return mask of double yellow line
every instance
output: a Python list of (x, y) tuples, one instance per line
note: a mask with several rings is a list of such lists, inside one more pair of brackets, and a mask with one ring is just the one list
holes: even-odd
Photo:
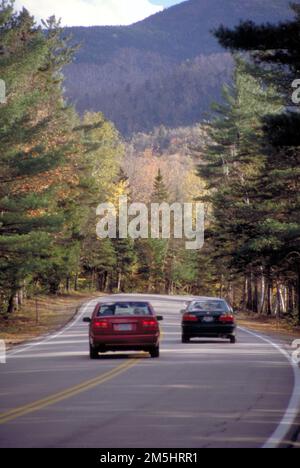
[(137, 364), (141, 360), (137, 358), (128, 360), (116, 368), (96, 378), (84, 382), (78, 385), (74, 386), (45, 398), (0, 414), (0, 424), (4, 424), (18, 418), (45, 408), (49, 406), (77, 395), (94, 388), (111, 380)]

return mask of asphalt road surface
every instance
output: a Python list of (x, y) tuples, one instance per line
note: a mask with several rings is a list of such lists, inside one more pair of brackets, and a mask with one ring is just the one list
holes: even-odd
[(67, 447), (120, 448), (188, 448), (217, 447), (274, 447), (286, 436), (294, 419), (299, 401), (299, 389), (298, 368), (292, 366), (282, 350), (258, 336), (243, 330), (238, 330), (238, 343), (234, 345), (222, 340), (197, 340), (187, 344), (181, 344), (180, 325), (180, 311), (183, 307), (183, 298), (150, 296), (124, 296), (136, 299), (151, 300), (158, 313), (164, 315), (161, 359), (155, 360), (142, 353), (111, 353), (91, 362), (88, 353), (88, 326), (81, 321), (84, 316), (90, 316), (96, 301), (92, 301), (82, 308), (76, 320), (58, 334), (49, 337), (45, 340), (21, 346), (10, 352), (6, 364), (0, 364), (0, 447)]

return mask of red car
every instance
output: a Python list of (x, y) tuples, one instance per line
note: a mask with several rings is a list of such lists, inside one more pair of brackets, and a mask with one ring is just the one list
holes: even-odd
[(159, 348), (160, 334), (159, 322), (164, 318), (156, 315), (150, 303), (134, 301), (135, 302), (124, 302), (100, 303), (96, 306), (91, 319), (89, 318), (84, 318), (83, 322), (90, 323), (89, 339), (90, 343), (90, 359), (97, 359), (99, 354), (109, 351), (144, 351), (149, 352), (152, 358), (158, 358), (160, 354), (160, 346)]

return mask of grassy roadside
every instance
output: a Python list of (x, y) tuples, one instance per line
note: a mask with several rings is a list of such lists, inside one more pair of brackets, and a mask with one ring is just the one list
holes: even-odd
[(255, 316), (245, 313), (239, 313), (237, 317), (238, 323), (239, 326), (247, 328), (253, 331), (268, 335), (268, 334), (279, 338), (288, 341), (298, 338), (300, 338), (300, 327), (294, 327), (288, 323), (283, 320), (278, 320), (272, 317), (272, 318), (264, 316)]
[(8, 348), (15, 345), (58, 330), (68, 323), (74, 316), (80, 306), (90, 298), (99, 296), (99, 294), (83, 293), (74, 293), (66, 295), (61, 295), (56, 297), (50, 296), (40, 296), (35, 300), (27, 300), (22, 309), (16, 312), (8, 321), (0, 319), (0, 339), (5, 340), (6, 344)]

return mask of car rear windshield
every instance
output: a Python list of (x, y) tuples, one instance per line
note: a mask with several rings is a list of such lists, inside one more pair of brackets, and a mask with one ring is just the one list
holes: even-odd
[(126, 303), (121, 303), (105, 304), (101, 306), (98, 312), (97, 316), (101, 317), (106, 316), (120, 316), (118, 317), (127, 316), (125, 317), (132, 316), (148, 316), (152, 315), (151, 309), (148, 304), (145, 303), (130, 302)]
[(199, 311), (199, 312), (203, 311), (208, 312), (206, 311), (217, 312), (229, 312), (229, 307), (225, 301), (217, 300), (200, 300), (202, 301), (197, 301), (190, 304), (189, 309), (189, 311)]

